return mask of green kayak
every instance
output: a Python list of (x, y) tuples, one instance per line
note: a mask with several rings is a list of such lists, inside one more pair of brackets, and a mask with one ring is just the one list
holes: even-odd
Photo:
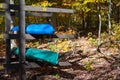
[[(45, 50), (38, 49), (34, 48), (27, 48), (26, 51), (25, 56), (26, 54), (26, 58), (31, 59), (35, 59), (45, 61), (54, 65), (57, 65), (58, 63), (58, 58), (59, 54), (56, 52)], [(18, 55), (19, 53), (19, 48), (13, 48), (12, 51), (13, 54)]]

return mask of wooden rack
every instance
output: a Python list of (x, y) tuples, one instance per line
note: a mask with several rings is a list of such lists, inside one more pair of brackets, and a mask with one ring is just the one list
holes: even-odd
[[(19, 0), (19, 1), (18, 5), (12, 4), (10, 4), (10, 0), (5, 0), (5, 3), (0, 4), (0, 9), (4, 9), (6, 11), (2, 11), (1, 10), (0, 15), (5, 15), (5, 32), (4, 36), (6, 43), (6, 57), (5, 62), (6, 60), (5, 66), (7, 71), (10, 72), (8, 71), (12, 68), (11, 66), (15, 67), (16, 65), (19, 66), (19, 77), (20, 75), (19, 79), (22, 80), (26, 80), (25, 71), (26, 58), (25, 55), (25, 40), (28, 39), (34, 39), (43, 38), (41, 37), (45, 36), (46, 38), (50, 36), (49, 35), (36, 35), (26, 34), (25, 31), (25, 16), (44, 16), (51, 17), (52, 15), (52, 13), (74, 13), (75, 11), (71, 9), (54, 8), (49, 7), (45, 7), (33, 6), (25, 5), (25, 0)], [(18, 58), (19, 63), (15, 64), (17, 65), (11, 63), (13, 59), (11, 59), (11, 39), (18, 39), (19, 43), (19, 47), (20, 51), (19, 56), (19, 60)], [(18, 34), (11, 34), (10, 31), (11, 20), (11, 16), (18, 16), (19, 22), (19, 30)], [(59, 34), (56, 34), (52, 35), (52, 38), (74, 38), (75, 36), (76, 35), (72, 35), (62, 34), (64, 35)], [(65, 63), (61, 62), (60, 64), (63, 64), (65, 67), (65, 64), (70, 65), (69, 63)], [(17, 12), (12, 11), (10, 10), (14, 10)], [(39, 12), (41, 13), (36, 13), (36, 11)], [(43, 9), (46, 8), (45, 10)], [(30, 12), (27, 12), (28, 11)]]

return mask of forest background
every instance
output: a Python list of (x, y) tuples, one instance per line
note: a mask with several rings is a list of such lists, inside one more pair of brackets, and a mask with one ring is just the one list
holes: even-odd
[[(120, 72), (119, 74), (120, 67), (119, 62), (120, 56), (116, 56), (119, 57), (118, 60), (114, 59), (115, 64), (111, 63), (114, 60), (112, 59), (107, 59), (103, 57), (99, 56), (97, 52), (91, 52), (91, 50), (95, 50), (92, 48), (96, 48), (98, 45), (98, 34), (100, 25), (100, 21), (99, 14), (101, 15), (101, 22), (102, 20), (101, 29), (101, 42), (108, 38), (109, 28), (108, 17), (110, 0), (24, 0), (26, 1), (26, 5), (38, 6), (42, 6), (43, 7), (43, 11), (45, 11), (47, 7), (64, 8), (71, 9), (75, 10), (75, 13), (70, 14), (60, 13), (53, 13), (52, 17), (51, 18), (51, 24), (55, 27), (56, 31), (56, 33), (65, 34), (76, 34), (78, 38), (71, 41), (70, 39), (64, 39), (54, 40), (54, 42), (47, 42), (50, 40), (46, 39), (41, 45), (40, 40), (31, 41), (26, 43), (28, 47), (33, 47), (43, 49), (48, 49), (48, 48), (53, 51), (56, 51), (62, 54), (62, 50), (67, 56), (67, 58), (64, 58), (64, 61), (68, 61), (74, 64), (73, 65), (72, 67), (63, 71), (60, 67), (56, 68), (58, 70), (52, 70), (48, 68), (41, 71), (38, 71), (38, 73), (43, 72), (43, 76), (46, 72), (47, 75), (53, 73), (55, 77), (60, 78), (60, 77), (65, 78), (67, 78), (63, 80), (75, 80), (79, 79), (84, 80), (90, 79), (91, 80), (119, 80), (120, 78)], [(114, 36), (112, 36), (112, 39), (115, 39), (120, 40), (120, 1), (118, 0), (112, 0), (110, 18), (112, 29)], [(3, 35), (5, 27), (5, 17), (1, 15), (0, 18), (0, 57), (3, 57), (5, 53), (5, 42), (3, 38)], [(26, 25), (34, 23), (47, 23), (48, 18), (44, 17), (37, 17), (27, 16), (26, 19)], [(14, 21), (13, 25), (18, 25), (18, 17), (14, 17)], [(0, 0), (0, 3), (4, 3), (5, 0)], [(17, 5), (18, 1), (19, 0), (14, 0)], [(73, 55), (71, 56), (73, 57), (67, 55), (71, 55), (73, 53), (78, 53)], [(0, 11), (4, 12), (5, 11), (1, 9)], [(31, 72), (34, 73), (35, 71)], [(111, 61), (109, 61), (109, 60), (113, 60)]]
[[(57, 0), (58, 1), (54, 0), (24, 0), (26, 1), (26, 5), (38, 6), (49, 7), (67, 8), (74, 9), (76, 12), (72, 14), (66, 14), (62, 13), (58, 14), (54, 14), (52, 17), (52, 24), (58, 29), (63, 29), (61, 30), (69, 29), (69, 28), (74, 30), (78, 32), (79, 31), (83, 30), (87, 30), (98, 29), (99, 25), (98, 12), (97, 6), (98, 8), (98, 1), (100, 2), (100, 11), (102, 19), (102, 30), (106, 30), (108, 27), (108, 17), (107, 19), (108, 10), (109, 0)], [(116, 24), (115, 25), (119, 23), (120, 19), (120, 1), (118, 0), (112, 0), (112, 7), (111, 18), (112, 24)], [(37, 17), (27, 17), (26, 24), (35, 23), (44, 23), (46, 19), (45, 18)], [(4, 17), (2, 16), (0, 16), (0, 31), (1, 33), (4, 29), (5, 28), (4, 24), (5, 20), (4, 22)], [(19, 20), (15, 20), (14, 25), (17, 25), (17, 21)], [(4, 2), (4, 0), (1, 0), (0, 3)], [(16, 4), (18, 0), (14, 0), (15, 2)]]
[[(58, 13), (53, 13), (52, 17), (50, 18), (51, 20), (51, 24), (55, 27), (56, 31), (56, 33), (60, 33), (60, 34), (64, 33), (71, 34), (76, 34), (78, 37), (83, 36), (89, 38), (89, 41), (93, 42), (91, 43), (97, 45), (98, 39), (97, 41), (98, 36), (99, 38), (98, 33), (100, 25), (100, 20), (102, 21), (101, 28), (101, 40), (102, 40), (106, 39), (108, 35), (106, 35), (109, 31), (108, 15), (109, 11), (109, 4), (111, 4), (111, 8), (110, 19), (112, 25), (112, 29), (115, 34), (115, 39), (120, 40), (120, 5), (120, 1), (118, 0), (112, 0), (112, 3), (109, 3), (109, 0), (24, 0), (26, 1), (26, 5), (39, 6), (45, 7), (42, 9), (45, 10), (46, 10), (47, 7), (51, 7), (62, 8), (72, 9), (75, 10), (75, 13), (70, 14)], [(27, 16), (26, 19), (26, 25), (34, 23), (47, 23), (48, 17), (39, 17)], [(0, 16), (0, 38), (3, 38), (3, 35), (5, 27), (5, 18), (4, 16)], [(14, 17), (13, 24), (14, 26), (18, 25), (18, 17)], [(35, 42), (35, 43), (29, 43), (33, 45), (32, 46), (35, 44), (35, 47), (39, 45), (39, 42)], [(19, 3), (18, 2), (18, 0), (14, 0), (15, 4)], [(4, 0), (1, 0), (0, 3), (4, 3)], [(101, 15), (101, 19), (99, 18), (99, 14)], [(1, 9), (0, 11), (5, 11)], [(0, 46), (3, 48), (5, 47)], [(4, 49), (0, 49), (3, 50), (4, 52)], [(3, 44), (3, 39), (2, 42)]]
[[(61, 25), (63, 30), (69, 27), (70, 28), (77, 31), (86, 30), (88, 31), (90, 29), (98, 29), (99, 25), (98, 12), (97, 6), (98, 8), (98, 1), (100, 2), (100, 11), (102, 19), (102, 27), (103, 29), (101, 30), (106, 30), (108, 26), (108, 17), (107, 19), (108, 10), (109, 0), (25, 0), (26, 1), (26, 5), (38, 6), (49, 7), (66, 8), (74, 9), (76, 12), (72, 14), (66, 14), (62, 13), (58, 14), (54, 14), (52, 17), (52, 22), (54, 26), (58, 29), (61, 29)], [(120, 1), (118, 0), (112, 0), (112, 7), (111, 18), (112, 24), (118, 24), (120, 20)], [(45, 19), (40, 17), (28, 17), (26, 21), (26, 24), (35, 23), (44, 23)], [(0, 16), (0, 31), (3, 31), (5, 26), (4, 25), (4, 17), (2, 16)], [(17, 25), (17, 19), (15, 23), (14, 21), (14, 25)], [(4, 2), (4, 0), (1, 0), (0, 3)], [(18, 0), (14, 0), (15, 2), (16, 4)]]

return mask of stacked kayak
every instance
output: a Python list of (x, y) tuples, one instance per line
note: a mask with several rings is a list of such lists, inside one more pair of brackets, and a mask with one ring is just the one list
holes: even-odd
[[(26, 57), (26, 58), (30, 59), (34, 59), (37, 60), (35, 59), (42, 61), (40, 60), (45, 61), (54, 65), (57, 65), (58, 63), (58, 53), (56, 52), (44, 50), (33, 48), (27, 48), (25, 53)], [(42, 34), (46, 34), (50, 35), (54, 34), (55, 30), (52, 25), (48, 24), (29, 24), (31, 25), (27, 25), (25, 29), (27, 35), (28, 34), (38, 34), (36, 35)], [(19, 48), (13, 48), (12, 51), (13, 54), (18, 56), (19, 54)], [(12, 32), (17, 31), (19, 31), (19, 26), (16, 26), (11, 29)]]
[[(38, 49), (34, 48), (26, 48), (26, 53), (25, 51), (26, 58), (31, 59), (33, 59), (47, 62), (51, 64), (56, 65), (58, 64), (58, 58), (59, 54), (56, 52), (45, 50)], [(12, 50), (12, 54), (17, 55), (18, 57), (19, 53), (19, 48), (13, 48)]]
[[(27, 34), (54, 34), (55, 30), (51, 24), (29, 24), (31, 25), (27, 25), (25, 30)], [(19, 31), (19, 27), (17, 26), (13, 27), (11, 30), (12, 32), (17, 31)]]

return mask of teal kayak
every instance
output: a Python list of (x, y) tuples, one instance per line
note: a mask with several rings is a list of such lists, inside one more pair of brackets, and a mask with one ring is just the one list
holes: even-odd
[[(25, 56), (26, 54), (26, 58), (31, 59), (35, 59), (44, 61), (50, 63), (54, 65), (57, 65), (58, 63), (58, 58), (59, 54), (56, 52), (45, 50), (38, 49), (34, 48), (27, 48), (26, 51)], [(18, 55), (19, 53), (19, 48), (14, 48), (13, 47), (12, 52), (14, 55)]]

